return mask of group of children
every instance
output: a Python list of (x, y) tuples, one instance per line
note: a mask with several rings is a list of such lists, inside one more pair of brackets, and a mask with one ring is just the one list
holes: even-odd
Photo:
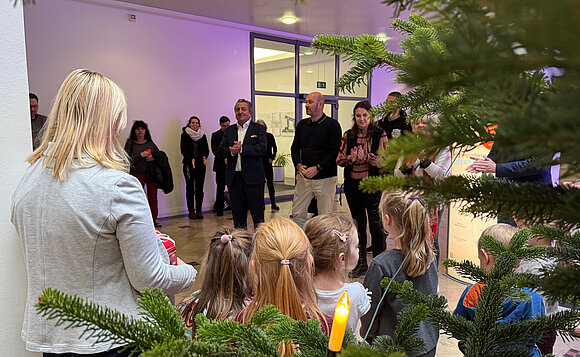
[[(381, 195), (380, 208), (383, 226), (395, 239), (395, 248), (384, 252), (373, 259), (364, 280), (364, 285), (358, 282), (347, 283), (345, 278), (358, 262), (358, 233), (353, 220), (339, 214), (328, 214), (314, 217), (308, 221), (303, 230), (289, 219), (275, 219), (261, 224), (253, 236), (245, 230), (225, 228), (212, 237), (204, 263), (202, 287), (177, 306), (186, 323), (188, 337), (195, 338), (195, 315), (202, 312), (210, 319), (233, 319), (240, 322), (248, 322), (256, 311), (269, 304), (276, 306), (283, 314), (300, 321), (311, 319), (320, 320), (322, 332), (330, 334), (332, 318), (339, 297), (347, 289), (351, 299), (350, 312), (347, 326), (355, 331), (360, 321), (360, 334), (370, 342), (378, 335), (393, 335), (397, 322), (397, 314), (405, 307), (394, 293), (388, 293), (379, 307), (379, 302), (384, 291), (380, 284), (384, 277), (394, 277), (399, 283), (410, 279), (415, 289), (425, 294), (436, 294), (438, 287), (437, 266), (426, 209), (418, 197), (411, 197), (400, 192), (385, 192)], [(428, 319), (420, 323), (418, 334), (425, 342), (423, 353), (409, 355), (434, 356), (440, 331)], [(467, 288), (455, 312), (467, 318), (474, 318), (470, 314), (472, 307), (464, 298), (473, 289)], [(295, 347), (291, 344), (279, 346), (283, 356), (292, 354)], [(528, 319), (532, 316), (520, 316), (519, 319)], [(495, 231), (483, 233), (494, 236)]]

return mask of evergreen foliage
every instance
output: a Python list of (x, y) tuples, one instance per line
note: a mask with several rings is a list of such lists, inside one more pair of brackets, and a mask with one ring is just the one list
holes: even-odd
[[(399, 43), (402, 53), (390, 53), (384, 43), (382, 51), (368, 36), (350, 37), (316, 36), (314, 46), (323, 52), (341, 55), (349, 61), (367, 61), (358, 69), (348, 72), (343, 78), (355, 82), (363, 79), (361, 70), (371, 63), (396, 71), (397, 81), (406, 84), (411, 91), (397, 99), (397, 106), (410, 111), (407, 120), (412, 121), (432, 115), (439, 117), (439, 124), (428, 128), (429, 136), (404, 135), (389, 142), (389, 150), (382, 153), (386, 169), (392, 169), (400, 157), (411, 158), (430, 155), (445, 147), (452, 147), (456, 153), (492, 140), (501, 149), (495, 161), (506, 162), (518, 157), (533, 157), (532, 167), (550, 166), (554, 154), (561, 151), (562, 178), (580, 173), (580, 120), (576, 117), (580, 110), (580, 40), (576, 34), (580, 29), (580, 6), (573, 0), (550, 2), (535, 0), (383, 0), (385, 4), (395, 6), (397, 16), (401, 10), (414, 10), (407, 20), (395, 19), (392, 27), (407, 36)], [(428, 203), (442, 202), (459, 205), (462, 210), (475, 216), (512, 216), (533, 223), (550, 223), (565, 231), (580, 225), (580, 192), (578, 188), (554, 187), (496, 179), (487, 175), (480, 176), (451, 177), (436, 183), (414, 178), (400, 179), (388, 176), (374, 177), (364, 179), (361, 187), (368, 192), (390, 189), (402, 189), (415, 194), (423, 194)], [(580, 298), (578, 286), (580, 266), (580, 249), (574, 236), (566, 236), (561, 249), (548, 250), (547, 254), (559, 259), (560, 263), (544, 272), (543, 277), (527, 276), (527, 283), (539, 288), (556, 299), (576, 301)], [(373, 107), (373, 114), (380, 118), (394, 109), (392, 103), (384, 102)], [(563, 236), (553, 231), (545, 232), (556, 240)], [(341, 82), (341, 89), (349, 89), (348, 85)], [(498, 125), (494, 133), (490, 125)], [(374, 46), (361, 46), (370, 42)]]
[(486, 250), (495, 252), (497, 261), (489, 273), (469, 262), (457, 262), (445, 259), (444, 266), (458, 268), (463, 275), (486, 284), (481, 293), (473, 322), (462, 317), (452, 315), (447, 309), (447, 300), (436, 295), (427, 296), (413, 289), (410, 280), (401, 284), (386, 277), (380, 285), (386, 287), (390, 282), (392, 291), (398, 293), (400, 298), (410, 306), (419, 306), (427, 308), (432, 322), (437, 324), (447, 333), (461, 341), (465, 356), (529, 356), (529, 347), (539, 340), (544, 332), (558, 329), (564, 336), (569, 336), (568, 332), (572, 330), (580, 317), (580, 311), (562, 311), (550, 316), (539, 316), (529, 321), (516, 321), (504, 324), (497, 323), (502, 317), (502, 305), (506, 297), (515, 302), (530, 299), (525, 291), (517, 289), (516, 278), (520, 274), (512, 273), (521, 259), (543, 256), (542, 249), (524, 248), (530, 234), (529, 230), (520, 230), (513, 238), (507, 248), (490, 236), (484, 236), (483, 243)]
[[(162, 357), (227, 356), (279, 356), (278, 346), (282, 343), (291, 343), (297, 347), (297, 355), (307, 357), (325, 357), (329, 338), (322, 333), (320, 322), (316, 320), (296, 321), (282, 314), (271, 304), (257, 311), (249, 323), (242, 323), (230, 320), (210, 320), (202, 314), (196, 315), (196, 340), (188, 340), (184, 338), (184, 324), (166, 296), (158, 289), (147, 289), (137, 300), (143, 311), (141, 320), (126, 316), (118, 312), (78, 297), (47, 288), (40, 294), (37, 310), (49, 319), (55, 319), (57, 325), (65, 324), (65, 328), (80, 328), (84, 330), (79, 336), (99, 342), (103, 341), (120, 345), (127, 344), (135, 349), (135, 353), (148, 357)], [(397, 326), (395, 338), (385, 337), (377, 339), (375, 346), (357, 344), (354, 332), (350, 328), (346, 331), (343, 343), (343, 354), (394, 357), (404, 356), (404, 352), (422, 348), (424, 342), (415, 335), (419, 322), (426, 317), (428, 310), (426, 306), (420, 304), (406, 310), (400, 314), (401, 323)], [(432, 300), (444, 301), (437, 297), (428, 297)]]

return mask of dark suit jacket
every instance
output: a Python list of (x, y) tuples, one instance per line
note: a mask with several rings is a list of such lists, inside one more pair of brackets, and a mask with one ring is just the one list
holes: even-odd
[(226, 171), (226, 165), (224, 160), (225, 158), (220, 151), (220, 146), (224, 133), (222, 130), (217, 130), (216, 132), (212, 133), (211, 138), (211, 149), (214, 155), (213, 171), (216, 172), (222, 172), (222, 173)]
[(226, 185), (231, 185), (234, 177), (237, 160), (241, 157), (242, 176), (246, 184), (264, 184), (265, 180), (264, 169), (262, 161), (262, 157), (266, 154), (267, 142), (265, 129), (262, 125), (250, 122), (243, 141), (241, 152), (232, 157), (229, 147), (234, 145), (234, 141), (238, 141), (238, 124), (231, 125), (224, 131), (224, 135), (220, 144), (220, 151), (223, 156), (227, 158), (226, 181)]
[(270, 133), (266, 133), (267, 145), (266, 155), (264, 156), (263, 157), (263, 161), (264, 167), (268, 167), (273, 165), (269, 162), (269, 158), (270, 159), (274, 160), (277, 153), (277, 148), (275, 139), (274, 135)]

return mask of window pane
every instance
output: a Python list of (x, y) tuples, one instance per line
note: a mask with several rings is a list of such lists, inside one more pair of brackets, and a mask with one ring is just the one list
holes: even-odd
[[(294, 136), (296, 119), (295, 110), (295, 98), (267, 96), (255, 96), (256, 120), (262, 119), (267, 125), (267, 131), (274, 135), (276, 142), (278, 155), (290, 153), (290, 149)], [(280, 181), (284, 182), (276, 182), (276, 171), (274, 174), (275, 187), (277, 196), (293, 193), (293, 189), (295, 182), (294, 173), (294, 168), (290, 157), (288, 157), (289, 161), (284, 168), (284, 174)], [(283, 192), (287, 190), (290, 192)]]
[[(339, 91), (339, 95), (342, 96), (358, 97), (362, 97), (367, 98), (367, 88), (368, 88), (367, 84), (362, 84), (354, 87), (354, 92), (344, 91)], [(343, 62), (341, 57), (339, 65), (339, 73), (341, 77), (344, 74), (352, 67), (355, 65), (347, 62)], [(368, 74), (365, 79), (365, 83), (368, 83)]]
[[(300, 93), (320, 92), (321, 94), (334, 95), (335, 85), (335, 57), (333, 56), (317, 53), (312, 48), (301, 46), (300, 49)], [(325, 82), (326, 88), (317, 88), (317, 82)]]
[(295, 92), (295, 46), (292, 44), (283, 43), (261, 39), (254, 39), (254, 46), (255, 78), (255, 91), (269, 91), (291, 93)]

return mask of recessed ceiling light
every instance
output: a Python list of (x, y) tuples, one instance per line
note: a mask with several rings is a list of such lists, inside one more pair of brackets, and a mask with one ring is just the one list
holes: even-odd
[(308, 74), (312, 74), (314, 72), (313, 69), (306, 69), (305, 73), (306, 72)]
[(384, 33), (380, 33), (376, 34), (377, 39), (380, 41), (385, 42), (389, 39), (391, 39)]
[(290, 25), (290, 24), (294, 24), (297, 22), (297, 18), (293, 15), (284, 15), (280, 20), (282, 23)]

